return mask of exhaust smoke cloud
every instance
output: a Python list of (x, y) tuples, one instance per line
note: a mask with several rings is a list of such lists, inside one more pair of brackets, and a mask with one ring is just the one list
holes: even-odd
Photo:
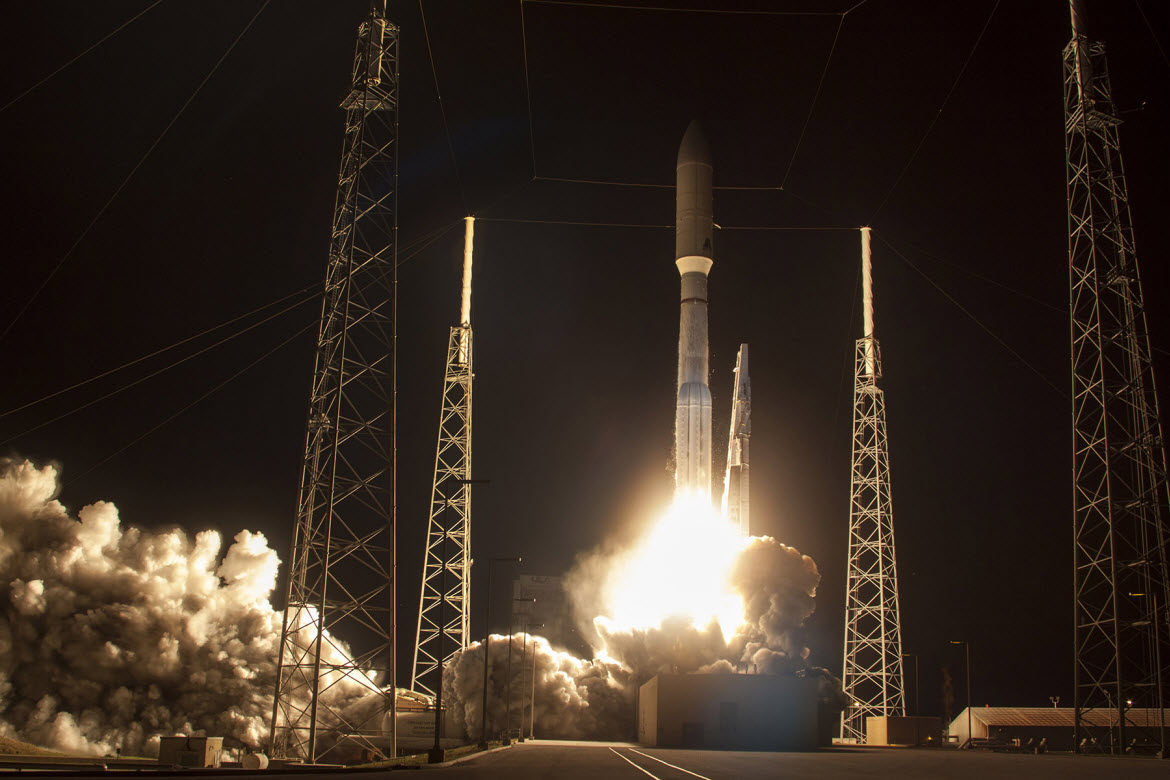
[[(84, 754), (155, 755), (160, 734), (203, 734), (226, 737), (227, 744), (262, 749), (267, 741), (282, 614), (270, 606), (280, 560), (261, 534), (241, 530), (228, 547), (215, 531), (149, 530), (122, 525), (114, 504), (99, 501), (72, 514), (55, 499), (58, 489), (56, 469), (5, 459), (0, 462), (0, 734), (54, 749)], [(808, 666), (802, 623), (812, 613), (819, 574), (811, 559), (769, 537), (743, 538), (677, 507), (637, 543), (625, 549), (601, 549), (582, 557), (565, 583), (595, 656), (589, 661), (552, 647), (546, 638), (514, 635), (509, 687), (507, 636), (493, 637), (489, 670), (489, 737), (507, 728), (509, 709), (513, 731), (532, 718), (538, 737), (617, 740), (631, 736), (636, 687), (657, 673), (803, 673), (821, 676), (825, 698), (840, 699), (839, 683), (826, 672)], [(457, 729), (476, 739), (482, 722), (483, 647), (477, 642), (453, 660), (444, 676), (444, 698)], [(329, 709), (343, 711), (375, 701), (374, 686), (354, 685), (331, 688)]]
[(85, 754), (154, 755), (159, 734), (204, 732), (259, 747), (267, 735), (281, 615), (269, 605), (280, 561), (261, 534), (241, 531), (222, 556), (223, 539), (213, 530), (189, 536), (181, 530), (151, 531), (121, 526), (115, 505), (100, 501), (71, 516), (55, 498), (58, 488), (54, 467), (0, 460), (0, 630), (0, 733), (54, 749)]

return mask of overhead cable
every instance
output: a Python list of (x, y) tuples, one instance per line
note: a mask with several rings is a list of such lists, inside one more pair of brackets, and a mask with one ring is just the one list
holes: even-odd
[(1049, 386), (1063, 399), (1068, 400), (1068, 394), (1051, 381), (1048, 377), (1002, 339), (976, 316), (916, 265), (878, 232), (878, 238), (896, 255), (912, 269), (921, 276), (942, 295), (1020, 362), (1039, 377), (1043, 382)]
[(459, 172), (458, 164), (441, 94), (435, 63), (424, 12), (422, 0), (419, 0), (419, 10), (434, 82), (436, 96), (442, 120), (453, 169), (464, 213), (469, 213), (469, 208)]
[(980, 44), (996, 11), (1000, 4), (1001, 0), (997, 0), (988, 16), (974, 44), (951, 86), (919, 142), (913, 151), (892, 185), (866, 223), (872, 224), (898, 186), (928, 138), (951, 97)]
[(2, 341), (22, 317), (113, 203), (188, 107), (271, 1), (265, 0), (263, 3), (200, 83), (191, 94), (123, 180), (53, 268), (5, 328), (0, 334)]
[(159, 423), (126, 444), (100, 460), (85, 471), (62, 485), (67, 485), (79, 480), (157, 431), (176, 418), (192, 408), (273, 354), (305, 333), (317, 324), (315, 317), (314, 320), (236, 372), (226, 379), (206, 391), (194, 400), (169, 416)]
[(156, 0), (145, 8), (56, 69), (18, 95), (0, 108), (0, 114), (30, 94), (60, 73), (97, 48), (103, 43), (114, 36), (161, 3), (163, 0)]

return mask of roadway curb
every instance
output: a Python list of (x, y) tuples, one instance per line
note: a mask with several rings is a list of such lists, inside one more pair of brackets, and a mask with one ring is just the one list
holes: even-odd
[(502, 745), (498, 747), (487, 750), (475, 752), (452, 760), (434, 764), (427, 764), (421, 765), (421, 769), (438, 768), (443, 768), (474, 759), (497, 752), (510, 749), (513, 745)]

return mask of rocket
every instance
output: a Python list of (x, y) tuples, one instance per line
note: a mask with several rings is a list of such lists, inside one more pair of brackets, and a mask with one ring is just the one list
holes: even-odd
[(679, 352), (675, 432), (676, 492), (710, 496), (712, 451), (711, 396), (708, 381), (708, 275), (713, 263), (712, 166), (707, 142), (698, 123), (692, 120), (683, 138), (678, 152), (676, 172), (676, 265), (681, 277)]

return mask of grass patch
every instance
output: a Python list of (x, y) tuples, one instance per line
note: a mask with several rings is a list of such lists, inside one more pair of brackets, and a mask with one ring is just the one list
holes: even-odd
[(0, 755), (21, 756), (43, 756), (66, 757), (67, 754), (38, 747), (34, 745), (5, 737), (0, 736)]

